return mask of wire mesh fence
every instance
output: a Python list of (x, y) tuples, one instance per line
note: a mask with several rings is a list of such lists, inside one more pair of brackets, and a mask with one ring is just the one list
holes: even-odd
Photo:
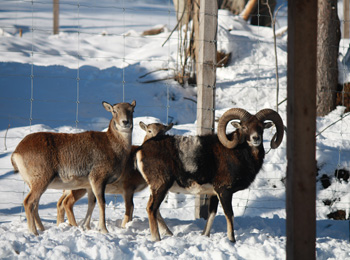
[[(115, 103), (137, 101), (135, 118), (155, 117), (164, 123), (178, 123), (171, 134), (193, 134), (197, 131), (194, 123), (196, 116), (196, 87), (189, 84), (182, 85), (175, 81), (181, 61), (180, 53), (182, 48), (180, 35), (191, 34), (190, 27), (172, 31), (177, 23), (173, 2), (168, 0), (140, 1), (59, 1), (59, 34), (53, 36), (52, 19), (52, 1), (3, 1), (1, 15), (1, 37), (6, 38), (0, 48), (0, 97), (1, 103), (0, 120), (0, 193), (0, 222), (10, 221), (14, 218), (25, 218), (22, 202), (29, 189), (18, 175), (14, 175), (9, 156), (26, 133), (39, 131), (76, 132), (86, 130), (104, 130), (108, 125), (108, 119), (100, 104), (104, 100)], [(277, 0), (276, 13), (276, 37), (269, 27), (251, 26), (226, 10), (219, 10), (217, 50), (229, 55), (228, 66), (217, 67), (216, 100), (216, 119), (229, 107), (241, 107), (253, 113), (267, 107), (278, 110), (286, 123), (287, 20), (286, 3)], [(318, 119), (318, 132), (328, 128), (317, 137), (318, 183), (317, 218), (327, 218), (327, 214), (343, 209), (348, 219), (350, 201), (348, 189), (348, 177), (350, 145), (348, 113), (343, 110), (349, 92), (344, 86), (341, 91), (343, 98), (339, 107), (328, 116)], [(267, 153), (263, 169), (249, 189), (236, 193), (233, 199), (233, 207), (236, 215), (258, 215), (264, 217), (285, 216), (286, 141), (277, 151), (268, 149), (273, 132), (267, 130), (264, 145)], [(55, 204), (61, 195), (61, 191), (49, 190), (43, 195), (40, 216), (54, 222), (56, 217)], [(168, 216), (178, 207), (194, 208), (192, 201), (180, 196), (169, 194), (161, 209)], [(343, 79), (348, 77), (348, 69), (346, 56), (349, 51), (349, 40), (343, 39), (340, 44), (341, 61), (339, 69)], [(134, 195), (135, 215), (144, 210), (148, 198), (148, 190)], [(107, 195), (107, 203), (110, 210), (123, 211), (124, 205), (121, 196)], [(82, 218), (86, 207), (86, 199), (77, 204), (78, 218)], [(339, 169), (344, 170), (343, 177), (339, 177)], [(147, 35), (152, 28), (157, 34)], [(190, 36), (184, 46), (189, 47)], [(345, 21), (339, 11), (341, 23)]]

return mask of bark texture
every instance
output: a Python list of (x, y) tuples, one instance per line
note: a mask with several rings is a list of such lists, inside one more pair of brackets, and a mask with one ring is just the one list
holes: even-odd
[(337, 0), (318, 0), (318, 21), (317, 44), (317, 111), (317, 116), (323, 116), (327, 114), (335, 108), (336, 95), (338, 80), (338, 64), (337, 62), (339, 50), (340, 32), (340, 24), (337, 12)]

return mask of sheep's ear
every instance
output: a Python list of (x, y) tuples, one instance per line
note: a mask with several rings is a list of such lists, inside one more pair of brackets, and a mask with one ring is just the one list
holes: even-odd
[(112, 105), (107, 102), (103, 101), (102, 104), (107, 111), (112, 112), (113, 112), (113, 108)]
[(266, 122), (268, 123), (264, 123), (264, 129), (267, 129), (272, 127), (273, 125), (274, 127), (274, 123), (272, 122)]
[(175, 124), (171, 123), (166, 127), (165, 132), (169, 131), (173, 126)]
[(241, 127), (240, 123), (238, 122), (231, 122), (231, 125), (237, 129), (240, 129)]
[(133, 100), (131, 104), (134, 108), (136, 105), (136, 100)]
[(141, 128), (142, 129), (145, 131), (147, 131), (147, 125), (141, 121), (140, 122), (139, 124)]

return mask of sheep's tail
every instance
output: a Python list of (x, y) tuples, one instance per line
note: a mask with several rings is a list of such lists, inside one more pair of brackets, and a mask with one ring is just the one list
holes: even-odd
[(11, 162), (13, 166), (14, 170), (14, 173), (18, 173), (19, 171), (19, 170), (16, 163), (14, 159), (14, 152), (11, 157)]

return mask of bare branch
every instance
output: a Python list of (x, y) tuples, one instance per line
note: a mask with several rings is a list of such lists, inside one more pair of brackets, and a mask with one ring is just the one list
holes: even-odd
[(350, 115), (350, 113), (348, 113), (348, 114), (344, 116), (342, 114), (341, 118), (332, 123), (326, 127), (315, 136), (318, 137), (320, 135), (326, 130), (337, 123), (338, 122), (342, 120), (346, 117)]
[(142, 83), (146, 84), (158, 82), (172, 79), (173, 80), (177, 79), (174, 77), (165, 77), (167, 78), (157, 79), (152, 80), (144, 81), (139, 82)]
[(161, 69), (154, 70), (147, 73), (141, 76), (139, 76), (139, 78), (143, 78), (153, 73), (160, 71), (165, 71), (172, 70), (174, 69), (166, 68), (159, 68)]
[(183, 18), (183, 17), (185, 13), (186, 5), (185, 5), (181, 16), (179, 20), (178, 20), (176, 25), (171, 32), (165, 41), (162, 45), (163, 48), (165, 44), (170, 38), (174, 32), (178, 27)]
[(276, 41), (276, 37), (275, 26), (277, 13), (279, 9), (277, 11), (275, 15), (275, 17), (272, 13), (271, 7), (270, 6), (268, 2), (268, 0), (266, 0), (266, 2), (262, 4), (266, 5), (269, 11), (272, 26), (274, 43), (275, 64), (276, 80), (276, 110), (278, 113), (278, 107), (279, 103), (278, 98), (279, 100), (279, 80), (278, 65), (277, 46)]

